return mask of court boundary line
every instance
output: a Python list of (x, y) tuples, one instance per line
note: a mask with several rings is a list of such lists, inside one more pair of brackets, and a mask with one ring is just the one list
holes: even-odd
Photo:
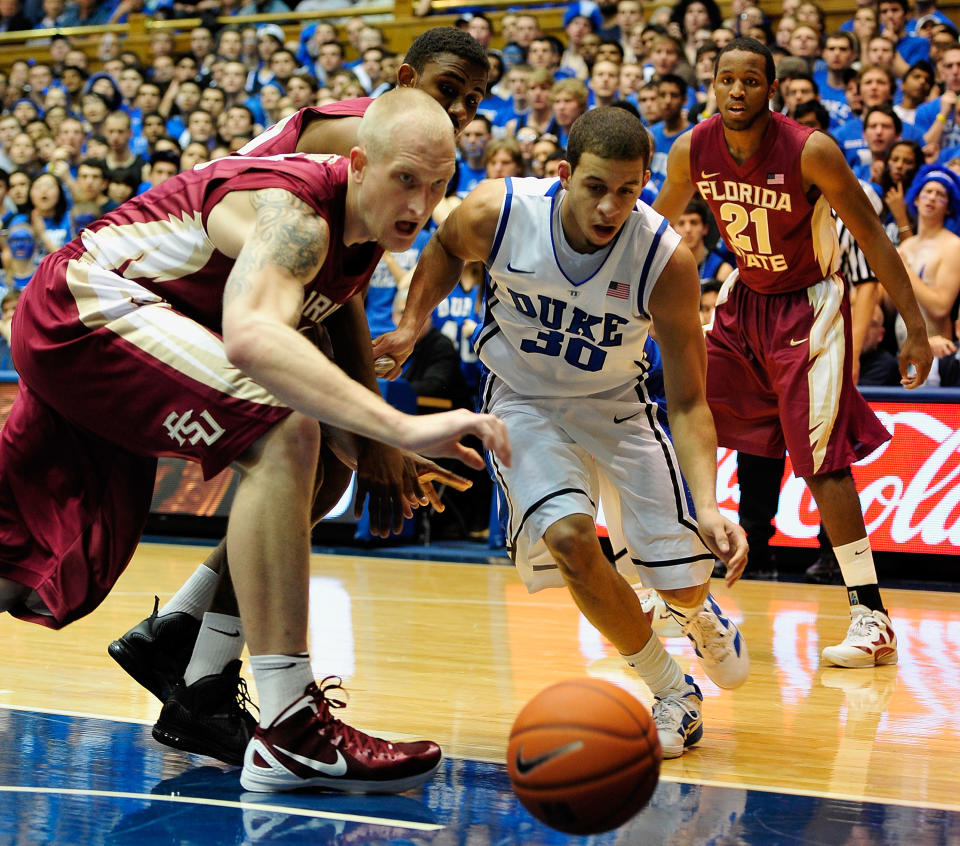
[(238, 801), (178, 795), (172, 795), (89, 789), (4, 785), (0, 785), (0, 793), (17, 793), (87, 797), (91, 796), (152, 802), (157, 801), (178, 804), (203, 805), (244, 810), (256, 810), (310, 818), (327, 819), (347, 822), (366, 823), (423, 831), (436, 831), (446, 827), (438, 823), (425, 823), (407, 820), (359, 815), (264, 803), (247, 803)]

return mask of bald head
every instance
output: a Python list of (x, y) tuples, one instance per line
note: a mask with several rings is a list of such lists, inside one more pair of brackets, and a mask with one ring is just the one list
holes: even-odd
[(398, 251), (409, 249), (435, 207), (442, 198), (455, 171), (455, 146), (453, 125), (444, 108), (423, 91), (407, 88), (399, 88), (382, 95), (366, 110), (357, 134), (357, 145), (350, 152), (351, 178), (347, 185), (348, 231), (351, 217), (355, 220), (352, 237), (357, 241), (377, 241), (385, 250)]
[(362, 118), (357, 135), (357, 142), (371, 162), (380, 161), (400, 150), (412, 152), (423, 149), (455, 155), (455, 143), (453, 126), (449, 117), (441, 105), (420, 89), (399, 87), (383, 94), (372, 103)]

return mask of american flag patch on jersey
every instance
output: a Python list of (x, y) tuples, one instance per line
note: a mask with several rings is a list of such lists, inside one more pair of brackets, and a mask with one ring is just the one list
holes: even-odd
[(622, 299), (627, 299), (630, 291), (629, 283), (612, 281), (609, 285), (606, 294), (607, 296)]
[(769, 185), (783, 185), (785, 181), (784, 173), (768, 173), (766, 179), (766, 183)]

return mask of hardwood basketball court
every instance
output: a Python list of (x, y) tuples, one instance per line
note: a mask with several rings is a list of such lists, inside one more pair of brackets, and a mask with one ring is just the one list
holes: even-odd
[(663, 764), (661, 781), (650, 807), (623, 828), (585, 841), (551, 831), (529, 817), (510, 792), (503, 762), (514, 714), (536, 692), (559, 679), (588, 675), (612, 680), (650, 704), (647, 688), (627, 671), (613, 648), (581, 617), (564, 591), (550, 590), (530, 597), (509, 565), (453, 563), (353, 555), (312, 556), (310, 648), (316, 676), (340, 675), (351, 697), (344, 719), (364, 730), (393, 738), (427, 736), (441, 743), (447, 759), (436, 777), (418, 790), (398, 797), (345, 797), (311, 791), (287, 796), (242, 793), (237, 769), (161, 747), (149, 735), (160, 704), (124, 674), (105, 652), (108, 643), (152, 610), (154, 593), (164, 602), (208, 552), (206, 547), (145, 543), (110, 597), (97, 612), (59, 632), (0, 617), (6, 661), (0, 692), (0, 717), (7, 753), (0, 764), (0, 830), (4, 842), (83, 843), (241, 843), (270, 841), (322, 843), (830, 843), (960, 843), (960, 666), (960, 606), (956, 594), (915, 590), (883, 591), (899, 638), (900, 664), (870, 671), (820, 667), (820, 649), (844, 636), (848, 619), (844, 591), (839, 587), (746, 581), (729, 590), (718, 580), (713, 585), (718, 602), (738, 621), (749, 646), (753, 672), (746, 686), (724, 692), (706, 680), (686, 639), (666, 639), (666, 645), (703, 688), (705, 732), (701, 746)]

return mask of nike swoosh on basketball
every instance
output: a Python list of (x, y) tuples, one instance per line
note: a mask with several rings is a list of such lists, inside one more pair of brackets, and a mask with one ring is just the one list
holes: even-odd
[(347, 762), (339, 750), (336, 751), (336, 760), (330, 763), (326, 763), (303, 756), (278, 746), (273, 747), (279, 752), (300, 763), (320, 773), (331, 776), (343, 776), (347, 771)]
[(716, 172), (708, 174), (701, 170), (701, 179), (710, 179), (719, 175), (719, 172)]
[(522, 745), (518, 750), (515, 759), (516, 768), (519, 773), (524, 775), (547, 762), (561, 756), (577, 751), (584, 746), (583, 741), (575, 741), (555, 748), (533, 758), (525, 759), (523, 756), (523, 750)]
[(508, 260), (507, 267), (507, 271), (511, 272), (523, 274), (531, 274), (535, 271), (531, 270), (524, 270), (513, 267)]
[(808, 340), (805, 338), (800, 339), (796, 339), (790, 338), (790, 346), (797, 346), (803, 344)]
[(624, 417), (615, 416), (613, 420), (614, 424), (618, 424), (634, 418), (639, 415), (643, 413), (643, 409), (635, 413)]

